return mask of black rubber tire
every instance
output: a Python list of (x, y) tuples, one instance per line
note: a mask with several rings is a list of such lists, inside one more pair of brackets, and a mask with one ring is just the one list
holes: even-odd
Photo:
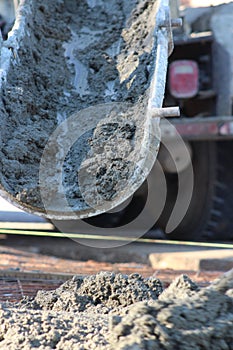
[(142, 193), (145, 198), (147, 197), (147, 184), (148, 183), (144, 182), (140, 189), (136, 191), (131, 200), (129, 204), (123, 209), (117, 212), (113, 213), (106, 213), (90, 218), (83, 220), (91, 225), (98, 227), (107, 228), (114, 228), (123, 226), (128, 224), (134, 220), (138, 216), (142, 210), (144, 206), (144, 202), (142, 199)]
[[(191, 143), (193, 157), (192, 158), (194, 175), (194, 188), (191, 202), (187, 212), (179, 226), (172, 232), (166, 235), (166, 239), (201, 241), (228, 241), (233, 239), (233, 141), (217, 142), (198, 141)], [(146, 182), (141, 189), (134, 195), (130, 204), (124, 209), (118, 213), (104, 214), (84, 220), (94, 227), (101, 227), (105, 228), (120, 227), (134, 220), (144, 207), (147, 196), (147, 186)], [(177, 192), (177, 175), (166, 174), (167, 186), (167, 198), (164, 210), (157, 223), (155, 228), (165, 229), (176, 200)], [(75, 221), (68, 221), (62, 226), (71, 232), (76, 232), (75, 227)], [(153, 236), (153, 230), (147, 233), (147, 237)], [(185, 171), (182, 173), (185, 179)], [(185, 187), (181, 189), (185, 191)], [(156, 175), (154, 180), (156, 181)]]
[[(191, 202), (187, 212), (184, 218), (180, 224), (174, 231), (167, 235), (167, 238), (172, 239), (201, 241), (222, 240), (233, 240), (233, 141), (215, 142), (199, 141), (191, 143), (193, 154), (194, 188)], [(170, 214), (175, 202), (177, 193), (177, 175), (167, 175), (168, 196), (164, 211), (159, 221), (159, 225), (164, 230)]]
[(147, 197), (147, 185), (146, 180), (137, 192), (136, 191), (129, 203), (125, 208), (116, 212), (106, 213), (95, 216), (90, 218), (79, 220), (64, 220), (60, 221), (54, 220), (52, 222), (55, 227), (58, 231), (77, 233), (80, 233), (79, 222), (83, 221), (88, 224), (93, 228), (93, 234), (95, 234), (95, 228), (104, 228), (102, 229), (111, 228), (115, 228), (119, 227), (120, 228), (128, 224), (134, 220), (140, 214), (144, 207), (145, 202)]

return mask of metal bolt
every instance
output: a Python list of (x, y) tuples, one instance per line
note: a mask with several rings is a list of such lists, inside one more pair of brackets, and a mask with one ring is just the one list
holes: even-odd
[(176, 28), (182, 27), (183, 23), (183, 22), (182, 18), (175, 18), (177, 19), (172, 19), (171, 22), (171, 27)]
[(164, 108), (152, 108), (151, 113), (152, 117), (155, 118), (157, 117), (162, 118), (175, 117), (179, 117), (180, 115), (180, 111), (179, 107), (168, 107)]
[(168, 27), (177, 28), (182, 27), (183, 22), (182, 18), (177, 18), (175, 19), (171, 19), (171, 21), (167, 20), (163, 21), (159, 26), (161, 28), (170, 28)]

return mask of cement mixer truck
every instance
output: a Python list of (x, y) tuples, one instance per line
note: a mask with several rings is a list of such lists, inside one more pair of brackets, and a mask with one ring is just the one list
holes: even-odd
[[(233, 142), (233, 119), (232, 115), (233, 87), (233, 53), (232, 49), (233, 31), (233, 3), (203, 8), (186, 8), (180, 13), (178, 1), (171, 1), (170, 5), (173, 18), (183, 17), (183, 28), (173, 29), (174, 43), (174, 49), (169, 59), (166, 89), (164, 103), (165, 107), (179, 105), (182, 116), (170, 120), (175, 129), (161, 121), (162, 139), (158, 160), (162, 166), (166, 179), (167, 192), (166, 201), (158, 219), (155, 203), (149, 208), (150, 215), (154, 215), (158, 220), (153, 228), (162, 228), (168, 239), (211, 241), (209, 240), (231, 240), (233, 236), (232, 218), (233, 194), (233, 164), (232, 160)], [(131, 204), (119, 214), (112, 214), (113, 221), (118, 219), (121, 224), (126, 224), (142, 211), (148, 197), (146, 184), (135, 193)], [(178, 193), (181, 204), (180, 208), (182, 219), (179, 223), (171, 232), (167, 233), (166, 228), (176, 202)], [(156, 200), (160, 201), (160, 189), (161, 185), (155, 164), (150, 174), (158, 195)], [(190, 159), (186, 155), (184, 146), (174, 140), (177, 132), (181, 135), (190, 154)], [(190, 190), (190, 167), (194, 174), (191, 200), (187, 204), (186, 195)], [(172, 149), (172, 155), (166, 149), (169, 144)], [(184, 199), (185, 208), (181, 205)], [(173, 165), (176, 158), (176, 166)]]
[[(233, 52), (232, 48), (233, 32), (233, 2), (209, 8), (187, 8), (184, 12), (184, 26), (182, 31), (178, 30), (175, 34), (175, 48), (170, 58), (169, 63), (165, 102), (166, 107), (174, 104), (179, 105), (181, 112), (181, 118), (173, 121), (178, 132), (187, 143), (191, 154), (194, 177), (194, 185), (192, 199), (187, 212), (179, 226), (171, 233), (170, 237), (182, 239), (215, 240), (231, 240), (233, 236), (232, 214), (233, 202), (233, 163), (232, 159), (233, 143), (233, 119), (232, 115), (233, 109)], [(167, 203), (160, 222), (163, 228), (174, 204), (178, 186), (177, 177), (169, 162), (165, 165), (168, 188)], [(185, 178), (188, 164), (182, 165), (182, 150), (177, 150), (177, 155), (181, 163), (180, 174), (182, 178), (181, 190), (185, 192), (188, 184)], [(165, 137), (169, 135), (169, 130), (165, 129)]]
[[(214, 240), (231, 240), (233, 236), (232, 218), (233, 194), (233, 164), (232, 160), (233, 142), (233, 119), (232, 115), (233, 87), (233, 53), (231, 44), (233, 39), (233, 3), (225, 4), (214, 7), (200, 8), (187, 8), (180, 12), (178, 1), (171, 1), (170, 5), (173, 18), (183, 16), (183, 27), (173, 30), (174, 44), (174, 49), (169, 59), (164, 105), (167, 107), (176, 105), (180, 107), (181, 117), (170, 120), (174, 128), (161, 121), (162, 141), (157, 161), (150, 174), (152, 181), (151, 189), (156, 188), (155, 193), (156, 200), (148, 207), (148, 216), (154, 216), (157, 220), (154, 228), (162, 228), (168, 239), (209, 241)], [(148, 196), (148, 187), (145, 183), (135, 194), (130, 204), (119, 213), (93, 220), (94, 224), (100, 224), (108, 219), (124, 225), (135, 218), (143, 209), (147, 202)], [(160, 161), (166, 180), (166, 200), (162, 210), (158, 203), (161, 198), (161, 180), (155, 166)], [(167, 224), (176, 204), (178, 195), (181, 204), (179, 208), (180, 220), (178, 226), (174, 225), (174, 229), (166, 232)], [(190, 189), (190, 183), (189, 179), (191, 168), (193, 173), (192, 195), (190, 200), (185, 199)], [(176, 132), (184, 139), (185, 147), (176, 141)], [(173, 149), (169, 155), (167, 148)], [(190, 154), (189, 158), (186, 154), (187, 148)]]
[[(149, 1), (145, 0), (112, 1), (92, 0), (75, 1), (71, 0), (49, 1), (22, 0), (14, 2), (15, 21), (11, 30), (5, 34), (1, 44), (1, 136), (1, 155), (0, 194), (13, 204), (26, 211), (48, 218), (62, 231), (83, 231), (81, 222), (95, 229), (114, 228), (115, 232), (130, 231), (129, 222), (135, 223), (134, 229), (149, 223), (148, 232), (153, 225), (162, 229), (171, 239), (231, 239), (232, 229), (231, 196), (233, 168), (231, 164), (232, 132), (232, 53), (230, 49), (231, 31), (225, 36), (225, 26), (232, 23), (230, 13), (225, 7), (202, 14), (186, 13), (182, 28), (176, 1), (160, 0)], [(147, 210), (153, 220), (136, 220), (144, 210), (150, 193), (151, 204)], [(166, 184), (166, 196), (159, 196), (160, 181)], [(181, 135), (184, 148), (173, 141), (176, 134)], [(177, 117), (168, 125), (163, 117)], [(170, 230), (166, 229), (172, 217), (176, 217)], [(183, 205), (181, 210), (177, 197)], [(5, 6), (10, 1), (1, 1)], [(190, 184), (190, 173), (194, 177)], [(162, 197), (166, 199), (160, 206)]]

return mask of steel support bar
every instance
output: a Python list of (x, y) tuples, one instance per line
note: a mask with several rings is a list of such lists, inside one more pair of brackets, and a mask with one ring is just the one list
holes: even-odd
[[(172, 123), (175, 127), (177, 132), (186, 140), (194, 141), (201, 140), (233, 140), (233, 117), (225, 116), (218, 116), (216, 117), (190, 118), (185, 118), (173, 119)], [(161, 129), (163, 138), (171, 138), (175, 137), (174, 130), (173, 128), (170, 128), (161, 121)]]

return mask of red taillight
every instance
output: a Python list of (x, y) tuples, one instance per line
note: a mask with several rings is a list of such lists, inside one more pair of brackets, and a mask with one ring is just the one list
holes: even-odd
[(193, 97), (197, 94), (198, 90), (199, 80), (199, 71), (197, 63), (195, 61), (187, 60), (177, 60), (170, 64), (169, 71), (169, 87), (171, 95), (177, 98), (189, 98)]

